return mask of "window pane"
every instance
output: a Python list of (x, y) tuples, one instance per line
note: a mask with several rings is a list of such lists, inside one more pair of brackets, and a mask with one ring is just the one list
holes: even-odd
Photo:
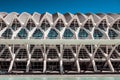
[(0, 20), (0, 30), (1, 30), (7, 26), (5, 22), (1, 19)]
[(15, 18), (11, 27), (13, 30), (16, 30), (21, 26), (18, 20), (16, 19)]
[(89, 19), (85, 24), (84, 27), (85, 29), (90, 30), (94, 27), (93, 26), (92, 20)]
[(49, 39), (53, 39), (57, 38), (58, 34), (54, 29), (51, 29), (49, 33), (48, 32), (48, 37)]
[(26, 27), (28, 30), (32, 30), (35, 26), (35, 25), (32, 19), (29, 19), (27, 23)]
[(108, 34), (111, 39), (115, 39), (116, 36), (117, 38), (118, 34), (116, 32), (110, 29), (108, 33)]
[(96, 29), (97, 30), (95, 30), (93, 35), (95, 39), (100, 39), (103, 35), (100, 31)]
[(77, 20), (78, 19), (74, 19), (70, 25), (70, 28), (74, 30), (78, 30), (77, 29), (79, 26)]
[(106, 30), (107, 26), (107, 24), (106, 20), (102, 20), (98, 27), (103, 30)]
[(36, 39), (39, 39), (43, 37), (43, 33), (39, 30), (41, 29), (36, 29), (32, 36), (33, 37)]
[(48, 20), (45, 19), (45, 21), (44, 19), (41, 25), (41, 27), (45, 32), (50, 26), (50, 25), (48, 21)]
[(84, 39), (88, 37), (88, 33), (83, 29), (80, 29), (79, 34), (78, 35), (79, 39)]
[(62, 19), (59, 19), (57, 22), (56, 27), (55, 25), (56, 29), (58, 29), (60, 32), (63, 28), (64, 27), (65, 27), (63, 22)]
[(26, 39), (28, 35), (25, 29), (21, 29), (19, 33), (18, 32), (18, 37), (21, 39)]
[(70, 29), (66, 29), (63, 36), (64, 36), (65, 39), (71, 39), (72, 38), (74, 34), (72, 33)]
[(12, 33), (11, 29), (6, 29), (6, 31), (2, 34), (2, 38), (3, 37), (6, 39), (10, 39), (11, 38), (13, 33)]

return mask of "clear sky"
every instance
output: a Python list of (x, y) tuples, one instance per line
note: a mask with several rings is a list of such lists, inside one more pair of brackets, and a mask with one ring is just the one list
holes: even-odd
[(16, 12), (20, 13), (23, 12), (27, 12), (31, 13), (36, 12), (42, 13), (46, 12), (53, 13), (58, 12), (62, 13), (69, 12), (74, 13), (78, 12), (87, 13), (87, 12), (98, 13), (102, 12), (103, 13), (120, 13), (120, 0), (0, 0), (0, 12)]

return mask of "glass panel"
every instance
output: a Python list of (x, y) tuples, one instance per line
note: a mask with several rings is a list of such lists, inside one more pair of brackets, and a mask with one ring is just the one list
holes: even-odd
[(84, 26), (86, 29), (91, 30), (93, 27), (92, 20), (89, 19)]
[(41, 29), (36, 29), (32, 36), (33, 37), (36, 39), (39, 39), (43, 37), (43, 33), (39, 30)]
[(48, 20), (45, 19), (45, 21), (44, 19), (41, 25), (41, 27), (44, 31), (47, 30), (50, 26), (50, 25), (48, 21)]
[(118, 34), (116, 32), (110, 29), (109, 30), (108, 34), (111, 39), (116, 39), (114, 38), (118, 36)]
[(21, 26), (18, 20), (16, 19), (15, 18), (11, 27), (13, 30), (16, 30)]
[(120, 20), (117, 20), (113, 25), (112, 27), (116, 30), (120, 30)]
[(78, 30), (77, 29), (79, 26), (77, 20), (78, 19), (74, 19), (70, 25), (70, 28), (74, 30)]
[(35, 25), (32, 19), (29, 19), (27, 23), (26, 27), (28, 30), (32, 30), (35, 26)]
[(47, 56), (48, 59), (54, 59), (59, 58), (57, 53), (56, 49), (50, 49)]
[(6, 27), (6, 26), (5, 22), (1, 19), (0, 20), (0, 30), (1, 30)]
[(60, 31), (64, 28), (62, 27), (66, 27), (65, 26), (62, 20), (62, 19), (59, 19), (57, 22), (56, 27), (55, 25), (56, 29), (58, 29)]
[(88, 37), (88, 33), (83, 29), (80, 29), (79, 33), (78, 34), (79, 39), (84, 39)]
[(44, 66), (43, 62), (33, 62), (35, 61), (31, 62), (30, 66), (30, 70), (28, 71), (41, 71), (42, 73), (43, 69), (43, 64)]
[(65, 39), (71, 39), (72, 38), (74, 34), (72, 33), (70, 29), (66, 29), (63, 36), (64, 36)]
[(103, 35), (100, 31), (96, 29), (97, 30), (95, 30), (93, 35), (95, 39), (100, 39)]
[(3, 53), (2, 51), (2, 55), (1, 53), (0, 58), (7, 59), (11, 58), (11, 55), (9, 49), (5, 49)]
[(18, 37), (21, 39), (26, 39), (28, 35), (25, 29), (21, 29), (19, 33), (18, 32)]
[(63, 54), (63, 58), (65, 59), (69, 59), (74, 58), (74, 56), (71, 50), (69, 49), (64, 49)]
[(3, 32), (2, 37), (4, 37), (6, 39), (10, 39), (11, 38), (13, 33), (12, 33), (11, 29), (6, 29), (4, 33)]
[(103, 30), (106, 30), (107, 26), (107, 24), (106, 20), (105, 20), (101, 21), (101, 22), (98, 27)]
[(42, 52), (41, 49), (34, 49), (34, 51), (31, 57), (31, 58), (38, 59), (43, 58)]
[(27, 50), (25, 49), (20, 49), (18, 53), (17, 55), (16, 53), (16, 58), (22, 59), (25, 58), (23, 59), (28, 58), (27, 54)]
[(53, 29), (51, 29), (48, 35), (48, 38), (51, 39), (56, 39), (58, 35), (58, 33)]

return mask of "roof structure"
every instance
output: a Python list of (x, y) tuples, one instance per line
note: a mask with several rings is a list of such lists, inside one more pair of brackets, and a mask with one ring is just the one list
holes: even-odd
[[(54, 39), (57, 40), (62, 40), (69, 39), (73, 40), (73, 43), (70, 44), (74, 44), (78, 41), (78, 43), (83, 43), (79, 41), (86, 40), (87, 41), (91, 40), (89, 39), (96, 41), (94, 40), (98, 40), (98, 42), (96, 44), (100, 43), (99, 40), (108, 41), (111, 45), (111, 41), (109, 40), (114, 40), (113, 43), (114, 45), (116, 42), (119, 43), (120, 35), (120, 14), (115, 13), (117, 14), (107, 13), (109, 14), (99, 13), (96, 14), (92, 13), (87, 13), (85, 14), (81, 13), (71, 14), (73, 13), (68, 13), (62, 14), (58, 12), (54, 14), (51, 14), (47, 12), (42, 14), (35, 12), (32, 14), (30, 14), (26, 12), (21, 13), (21, 14), (14, 12), (9, 13), (1, 12), (0, 13), (0, 35), (1, 39), (0, 40), (4, 40), (5, 39), (9, 41), (9, 39), (14, 40), (19, 39), (30, 40), (34, 39), (33, 42), (37, 39), (41, 39), (46, 40), (50, 39), (50, 41)], [(65, 43), (65, 41), (60, 41), (63, 43)], [(57, 42), (55, 44), (59, 43), (59, 44), (61, 43)], [(103, 43), (107, 43), (105, 42), (100, 42)], [(76, 39), (77, 41), (75, 41)], [(45, 43), (47, 43), (46, 41)], [(85, 41), (84, 43), (86, 43)], [(71, 43), (67, 43), (69, 44)], [(115, 41), (116, 40), (118, 41)]]

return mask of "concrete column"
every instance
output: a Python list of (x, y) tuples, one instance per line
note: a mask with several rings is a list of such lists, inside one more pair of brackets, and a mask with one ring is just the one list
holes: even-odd
[[(12, 59), (9, 67), (8, 72), (11, 72), (15, 59), (14, 48), (13, 49), (12, 51), (11, 47), (8, 47), (12, 57)], [(12, 46), (14, 47), (14, 45)]]
[(62, 60), (63, 54), (63, 45), (60, 45), (60, 72), (62, 75), (63, 71), (63, 58)]
[(94, 72), (97, 72), (97, 69), (96, 64), (94, 58), (95, 54), (97, 51), (99, 47), (99, 45), (96, 45), (95, 51), (93, 51), (93, 46), (91, 44), (91, 58), (92, 62), (91, 60), (93, 66)]
[(47, 64), (47, 58), (46, 49), (46, 45), (44, 45), (44, 54), (43, 52), (44, 56), (44, 58), (43, 65), (44, 63), (43, 68), (43, 73), (47, 72), (46, 71), (47, 66), (46, 62)]
[(30, 62), (31, 59), (30, 48), (29, 44), (27, 44), (26, 49), (27, 49), (28, 59), (26, 68), (26, 72), (29, 72)]
[(97, 68), (94, 60), (92, 60), (92, 61), (94, 72), (97, 72)]
[(13, 54), (13, 57), (9, 67), (8, 72), (11, 72), (15, 59), (15, 54)]
[(78, 74), (80, 72), (80, 68), (79, 61), (77, 58), (76, 62)]
[(110, 60), (107, 61), (112, 72), (114, 72), (115, 71)]
[(78, 74), (80, 72), (80, 68), (78, 56), (79, 56), (79, 50), (81, 49), (82, 45), (79, 46), (79, 49), (77, 45), (76, 44), (76, 59), (75, 57), (76, 61), (77, 68)]

